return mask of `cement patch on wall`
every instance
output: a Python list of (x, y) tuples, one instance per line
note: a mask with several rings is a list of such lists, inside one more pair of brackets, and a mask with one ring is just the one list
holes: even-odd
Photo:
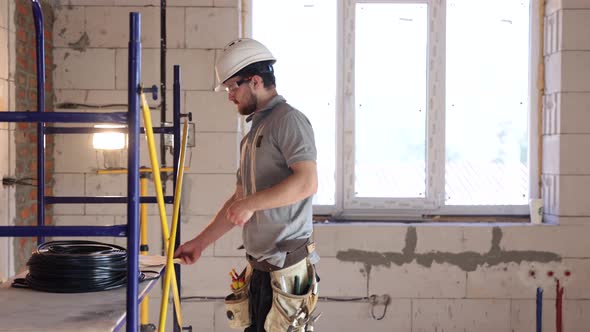
[(426, 267), (430, 267), (433, 262), (450, 264), (458, 267), (467, 272), (475, 271), (478, 266), (493, 266), (505, 263), (538, 262), (538, 263), (561, 262), (561, 256), (551, 252), (527, 250), (522, 251), (516, 250), (504, 250), (500, 248), (500, 244), (503, 234), (500, 227), (494, 227), (492, 231), (492, 237), (490, 250), (483, 254), (471, 251), (458, 253), (454, 253), (435, 251), (427, 253), (416, 253), (416, 247), (418, 240), (416, 229), (415, 227), (409, 227), (406, 233), (405, 241), (405, 245), (401, 252), (373, 252), (354, 249), (350, 249), (338, 252), (336, 256), (340, 261), (351, 262), (359, 262), (364, 264), (368, 274), (373, 266), (382, 266), (389, 267), (393, 264), (400, 266), (404, 264), (408, 264), (414, 261), (419, 264)]

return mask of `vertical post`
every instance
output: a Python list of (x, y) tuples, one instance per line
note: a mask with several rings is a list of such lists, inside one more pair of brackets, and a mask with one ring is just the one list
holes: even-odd
[[(36, 55), (37, 77), (37, 112), (45, 112), (45, 87), (44, 30), (44, 23), (42, 10), (38, 0), (31, 0), (32, 9), (34, 16), (36, 39)], [(43, 226), (45, 222), (45, 138), (44, 123), (40, 121), (37, 125), (37, 215), (37, 222), (39, 226)], [(38, 244), (44, 243), (45, 237), (41, 235), (37, 238)]]
[[(147, 204), (141, 202), (140, 207), (140, 255), (149, 255), (148, 234), (148, 223)], [(149, 297), (146, 293), (140, 305), (140, 330), (146, 329), (149, 324)], [(147, 196), (148, 180), (149, 173), (140, 173), (140, 197)]]
[[(173, 119), (174, 141), (173, 170), (173, 191), (176, 192), (177, 179), (179, 168), (178, 161), (179, 161), (181, 145), (180, 118), (181, 107), (180, 102), (180, 65), (174, 65), (173, 88)], [(174, 244), (175, 250), (180, 246), (181, 230), (181, 213), (179, 209), (178, 216), (178, 222), (175, 242)], [(175, 264), (175, 274), (178, 287), (179, 296), (181, 299), (181, 277), (180, 279), (181, 268), (179, 264)], [(178, 332), (180, 331), (177, 320), (176, 315), (174, 315), (174, 331)], [(174, 305), (174, 310), (181, 310), (181, 308), (177, 308)]]
[(127, 308), (126, 328), (127, 332), (133, 332), (137, 331), (139, 322), (138, 317), (138, 274), (139, 268), (138, 264), (139, 244), (139, 224), (138, 220), (139, 210), (139, 134), (140, 130), (139, 121), (139, 96), (138, 92), (140, 79), (141, 61), (141, 45), (140, 38), (141, 34), (140, 29), (141, 18), (139, 13), (133, 12), (130, 15), (130, 38), (128, 48), (128, 142), (128, 203), (127, 207), (128, 221), (127, 246), (128, 259), (127, 274), (128, 279), (126, 304)]
[[(160, 44), (160, 96), (161, 103), (160, 118), (161, 125), (163, 128), (166, 121), (166, 113), (167, 109), (166, 100), (166, 57), (167, 53), (166, 14), (167, 5), (165, 0), (160, 0), (160, 35), (161, 39)], [(166, 147), (165, 140), (161, 138), (160, 145), (160, 151), (161, 165), (166, 167)], [(163, 181), (164, 189), (167, 181)]]

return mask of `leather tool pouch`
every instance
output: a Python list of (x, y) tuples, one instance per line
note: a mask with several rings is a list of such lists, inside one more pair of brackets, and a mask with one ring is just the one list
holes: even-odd
[[(270, 332), (286, 332), (296, 317), (306, 318), (314, 309), (317, 303), (318, 297), (318, 284), (314, 267), (307, 258), (300, 263), (294, 265), (288, 268), (271, 272), (271, 284), (273, 291), (273, 297), (272, 306), (268, 314), (264, 324), (265, 331)], [(293, 294), (295, 286), (293, 282), (287, 282), (287, 280), (292, 281), (295, 275), (299, 276), (304, 275), (303, 281), (300, 286), (300, 295)], [(305, 326), (296, 325), (294, 332), (303, 332)]]
[(246, 277), (244, 286), (236, 290), (232, 290), (232, 293), (225, 297), (226, 314), (229, 321), (229, 327), (236, 329), (243, 329), (251, 325), (251, 321), (249, 307), (249, 288), (251, 269), (248, 265), (246, 269)]

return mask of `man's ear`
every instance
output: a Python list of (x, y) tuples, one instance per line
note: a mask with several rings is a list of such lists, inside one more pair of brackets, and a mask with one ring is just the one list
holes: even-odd
[(262, 77), (258, 76), (259, 75), (255, 75), (252, 77), (252, 81), (254, 85), (254, 87), (262, 87), (264, 86)]

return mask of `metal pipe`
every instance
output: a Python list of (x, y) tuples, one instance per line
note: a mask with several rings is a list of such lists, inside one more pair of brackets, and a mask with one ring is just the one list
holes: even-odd
[[(130, 202), (127, 196), (90, 196), (86, 197), (82, 196), (45, 196), (46, 204), (107, 204), (126, 203)], [(146, 197), (140, 197), (139, 200), (140, 203), (157, 203), (157, 198), (153, 196), (148, 196)], [(164, 203), (173, 203), (173, 196), (164, 196)]]
[[(161, 39), (160, 46), (160, 84), (161, 98), (160, 121), (162, 128), (166, 120), (166, 112), (167, 108), (166, 101), (166, 72), (167, 38), (166, 25), (167, 7), (166, 0), (160, 0), (160, 35)], [(166, 166), (166, 147), (165, 142), (162, 138), (160, 141), (160, 151), (161, 165)], [(164, 183), (164, 188), (166, 187), (166, 183)]]
[[(127, 133), (129, 129), (125, 128), (105, 128), (83, 127), (45, 127), (45, 134), (77, 134), (100, 133), (113, 133), (111, 132), (120, 133)], [(159, 134), (173, 134), (173, 127), (155, 127), (153, 129), (154, 133)], [(141, 127), (140, 129), (140, 133), (145, 133), (145, 128)]]
[(127, 113), (120, 112), (104, 113), (60, 112), (41, 113), (37, 112), (0, 112), (0, 122), (35, 122), (40, 123), (49, 122), (53, 123), (57, 122), (64, 123), (94, 123), (98, 122), (124, 124), (127, 124)]
[[(140, 204), (140, 255), (149, 255), (148, 234), (148, 221), (147, 206), (144, 204)], [(149, 297), (147, 294), (141, 302), (140, 307), (140, 322), (142, 327), (148, 325), (149, 321)], [(143, 173), (140, 176), (140, 193), (141, 197), (147, 196), (147, 192), (148, 182), (147, 174)]]
[[(37, 113), (45, 112), (45, 78), (44, 23), (42, 10), (38, 0), (31, 0), (32, 9), (34, 17), (36, 40), (36, 55), (37, 77)], [(44, 202), (45, 184), (45, 145), (44, 122), (39, 122), (37, 126), (37, 224), (42, 227), (45, 223), (45, 206)], [(39, 245), (45, 242), (45, 238), (43, 235), (39, 235), (37, 240)]]
[[(126, 174), (128, 170), (124, 169), (99, 169), (101, 170), (97, 170), (97, 174)], [(139, 173), (151, 173), (154, 171), (150, 168), (141, 167), (139, 171), (141, 172)], [(173, 171), (173, 168), (168, 167), (166, 168), (161, 168), (161, 171)], [(186, 166), (184, 170), (189, 170)], [(168, 196), (171, 197), (173, 196)]]
[(20, 237), (43, 236), (55, 237), (86, 236), (109, 236), (122, 237), (127, 235), (127, 225), (114, 225), (112, 226), (0, 226), (0, 237)]
[[(174, 170), (173, 175), (173, 189), (175, 194), (177, 190), (179, 174), (179, 165), (177, 161), (180, 161), (180, 152), (181, 148), (180, 141), (180, 114), (181, 110), (180, 95), (181, 94), (180, 83), (181, 78), (179, 65), (174, 65), (173, 70), (173, 113), (174, 143), (173, 166)], [(181, 268), (180, 264), (176, 264), (174, 267), (176, 274), (176, 281), (179, 293), (181, 293)], [(176, 249), (180, 246), (181, 232), (181, 223), (178, 223), (175, 236), (174, 247)], [(176, 316), (174, 316), (174, 325), (175, 332), (180, 332), (177, 328), (179, 325), (176, 320)], [(182, 309), (174, 304), (174, 311), (176, 312)], [(181, 220), (181, 213), (179, 208), (177, 219)], [(174, 197), (176, 203), (177, 198), (176, 193)], [(182, 167), (184, 167), (184, 162), (182, 162)], [(178, 203), (180, 206), (180, 201)]]
[[(138, 260), (139, 248), (139, 224), (138, 220), (139, 210), (139, 131), (140, 124), (139, 111), (139, 86), (141, 79), (141, 32), (140, 27), (141, 21), (141, 17), (139, 13), (133, 12), (130, 15), (130, 38), (128, 48), (128, 140), (130, 148), (128, 150), (128, 175), (127, 194), (129, 198), (127, 205), (127, 210), (128, 220), (127, 224), (128, 232), (127, 243), (128, 259), (127, 270), (128, 276), (135, 276), (139, 268)], [(138, 313), (138, 279), (129, 277), (128, 279), (126, 305), (127, 312), (126, 319), (126, 328), (127, 332), (136, 332), (139, 324)]]

